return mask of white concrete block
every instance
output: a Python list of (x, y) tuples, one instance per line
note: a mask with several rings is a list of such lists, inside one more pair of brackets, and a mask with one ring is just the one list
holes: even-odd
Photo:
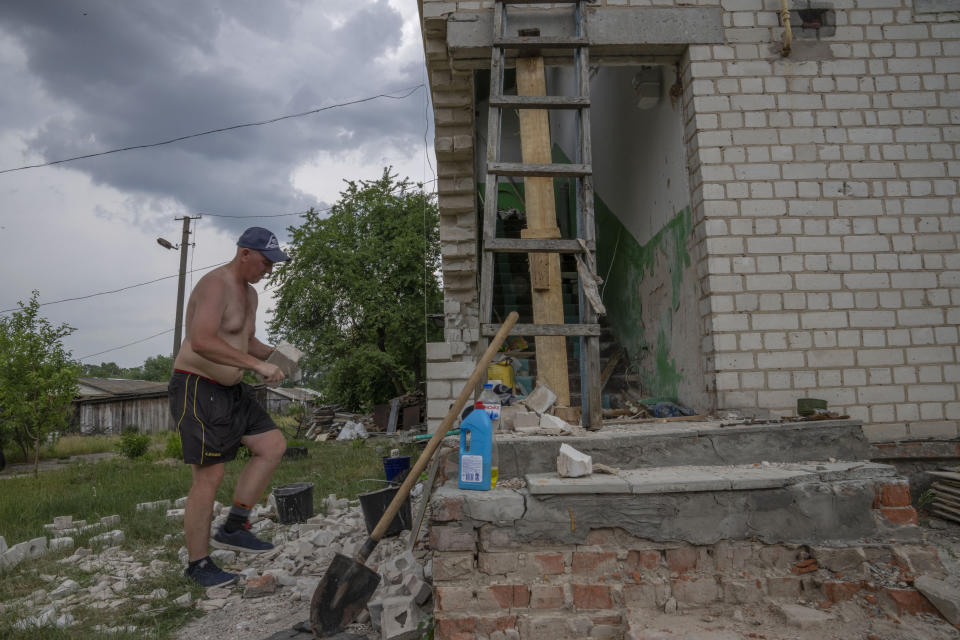
[(54, 552), (65, 551), (71, 550), (75, 547), (74, 539), (70, 537), (62, 537), (58, 538), (52, 538), (49, 542), (49, 549)]
[(592, 475), (592, 457), (579, 451), (565, 443), (560, 445), (559, 454), (557, 460), (557, 469), (559, 477), (566, 477), (573, 478)]
[(533, 392), (528, 395), (521, 403), (533, 411), (542, 416), (551, 408), (558, 398), (551, 389), (538, 381)]

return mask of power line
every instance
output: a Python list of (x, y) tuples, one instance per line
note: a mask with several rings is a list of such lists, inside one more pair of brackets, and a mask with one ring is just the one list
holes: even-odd
[(289, 119), (298, 118), (336, 108), (358, 104), (382, 98), (401, 100), (406, 98), (425, 86), (423, 83), (410, 88), (398, 90), (398, 92), (407, 91), (402, 95), (392, 95), (388, 93), (383, 93), (368, 97), (318, 108), (299, 113), (286, 115), (266, 120), (229, 126), (178, 137), (159, 142), (131, 146), (77, 156), (41, 163), (0, 170), (0, 174), (48, 166), (127, 151), (161, 146), (203, 136), (244, 128), (266, 125)]
[(172, 328), (145, 338), (116, 347), (111, 348), (103, 351), (91, 354), (78, 358), (78, 360), (82, 360), (99, 355), (124, 348), (130, 346), (141, 343), (168, 333), (171, 333), (174, 329)]
[[(272, 218), (292, 216), (301, 216), (306, 215), (309, 211), (301, 211), (297, 212), (276, 214), (250, 215), (240, 215), (218, 214), (202, 212), (198, 215), (212, 217), (241, 219), (244, 218)], [(328, 211), (329, 209), (317, 210), (314, 210), (318, 212)]]
[[(41, 303), (37, 306), (44, 306), (66, 302), (86, 299), (103, 295), (111, 294), (146, 285), (172, 278), (177, 278), (179, 274), (166, 276), (145, 282), (135, 284), (112, 290), (48, 302)], [(226, 264), (226, 261), (196, 269), (195, 271), (201, 271)], [(0, 313), (7, 313), (18, 310), (20, 307), (18, 307), (0, 310)]]
[[(310, 210), (276, 214), (235, 215), (229, 214), (220, 214), (205, 212), (199, 212), (197, 215), (213, 217), (239, 219), (250, 218), (272, 218), (294, 216), (303, 216), (308, 214)], [(313, 208), (314, 213), (323, 213), (331, 211), (333, 207), (332, 206), (320, 209)], [(420, 182), (414, 182), (417, 184), (425, 185), (437, 182), (437, 178)], [(423, 192), (428, 195), (436, 195), (435, 191), (431, 192)], [(395, 190), (391, 195), (397, 193)]]

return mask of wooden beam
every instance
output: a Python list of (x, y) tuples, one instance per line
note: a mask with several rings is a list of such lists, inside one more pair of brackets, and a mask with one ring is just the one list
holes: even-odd
[[(553, 253), (529, 254), (530, 260), (534, 324), (564, 324), (559, 254)], [(557, 226), (553, 179), (548, 177), (524, 177), (527, 226), (520, 236), (539, 239), (560, 238), (560, 232)], [(558, 406), (570, 406), (570, 399), (566, 339), (561, 336), (536, 336), (537, 380), (547, 386), (556, 394)], [(548, 164), (552, 162), (548, 112), (541, 109), (527, 109), (519, 111), (522, 159), (524, 163)], [(517, 59), (517, 94), (523, 96), (543, 96), (547, 94), (543, 58), (536, 56)]]
[[(602, 334), (600, 324), (568, 324), (516, 324), (511, 331), (511, 335), (528, 336), (594, 336), (598, 337)], [(481, 335), (487, 337), (494, 335), (500, 325), (486, 323), (481, 325)]]

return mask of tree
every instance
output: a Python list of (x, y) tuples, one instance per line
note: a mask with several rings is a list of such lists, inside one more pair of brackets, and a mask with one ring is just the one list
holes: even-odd
[(156, 356), (147, 358), (143, 366), (137, 370), (137, 374), (140, 379), (152, 381), (165, 382), (170, 379), (173, 369), (173, 356), (161, 355)]
[(0, 421), (0, 447), (9, 440), (20, 446), (26, 458), (30, 448), (34, 450), (34, 473), (38, 473), (39, 451), (47, 436), (64, 428), (69, 420), (69, 406), (76, 394), (79, 369), (61, 343), (61, 339), (75, 331), (65, 324), (55, 326), (39, 315), (39, 292), (35, 290), (28, 303), (18, 302), (20, 310), (0, 319)]
[(353, 409), (364, 408), (408, 391), (425, 378), (425, 333), (438, 331), (427, 323), (426, 314), (440, 311), (443, 303), (438, 276), (440, 257), (437, 208), (432, 195), (404, 180), (398, 181), (387, 167), (377, 181), (346, 181), (347, 186), (326, 218), (312, 209), (301, 226), (292, 228), (291, 260), (277, 266), (269, 282), (278, 286), (275, 314), (270, 325), (270, 337), (286, 339), (307, 354), (300, 364), (307, 380), (329, 399)]
[(130, 369), (126, 369), (121, 367), (114, 362), (101, 362), (101, 365), (86, 364), (82, 365), (82, 377), (113, 378), (131, 378)]

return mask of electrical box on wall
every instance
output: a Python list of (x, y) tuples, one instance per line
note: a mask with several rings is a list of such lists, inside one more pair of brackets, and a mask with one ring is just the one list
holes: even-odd
[(836, 17), (833, 7), (823, 2), (799, 2), (794, 4), (795, 8), (790, 9), (790, 23), (795, 37), (799, 39), (812, 39), (816, 40), (835, 35), (836, 29)]

